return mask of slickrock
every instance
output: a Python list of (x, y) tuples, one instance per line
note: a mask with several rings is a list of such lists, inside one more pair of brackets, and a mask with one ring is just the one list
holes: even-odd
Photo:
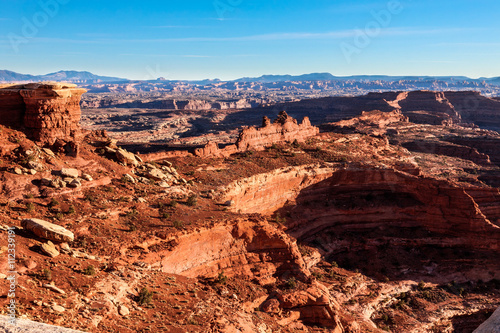
[(488, 320), (482, 324), (475, 330), (474, 329), (473, 333), (500, 333), (500, 308), (498, 308)]
[(23, 219), (22, 224), (23, 228), (32, 232), (36, 235), (42, 238), (53, 241), (58, 242), (74, 242), (74, 234), (70, 231), (58, 225), (42, 220), (34, 218), (29, 219)]

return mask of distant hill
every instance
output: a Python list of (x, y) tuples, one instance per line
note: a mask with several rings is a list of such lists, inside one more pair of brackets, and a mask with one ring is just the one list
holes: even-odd
[(265, 83), (278, 82), (301, 81), (397, 81), (401, 80), (412, 81), (422, 81), (437, 80), (446, 82), (469, 81), (479, 82), (491, 80), (489, 79), (481, 78), (476, 80), (463, 76), (398, 76), (376, 75), (366, 75), (344, 76), (335, 76), (329, 73), (310, 73), (312, 74), (307, 74), (295, 76), (289, 75), (265, 75), (253, 78), (250, 77), (246, 77), (234, 80), (233, 82), (252, 82)]
[(104, 82), (108, 83), (111, 82), (121, 82), (128, 81), (127, 79), (95, 75), (89, 72), (83, 71), (61, 71), (44, 75), (38, 75), (38, 76), (26, 74), (22, 74), (6, 70), (0, 70), (0, 82), (28, 82), (51, 81), (61, 81), (73, 83), (90, 84)]

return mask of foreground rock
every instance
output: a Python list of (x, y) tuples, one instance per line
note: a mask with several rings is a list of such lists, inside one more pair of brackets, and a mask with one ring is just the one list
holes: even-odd
[(23, 228), (32, 232), (36, 235), (42, 238), (53, 241), (58, 242), (74, 242), (74, 234), (70, 231), (62, 227), (46, 221), (34, 218), (29, 219), (23, 219), (22, 224)]
[(16, 320), (16, 326), (11, 325), (9, 322), (9, 317), (5, 316), (0, 316), (0, 332), (30, 333), (84, 333), (81, 331), (79, 331), (56, 326), (44, 324), (28, 320), (22, 319)]
[(498, 308), (489, 319), (476, 329), (473, 333), (500, 333), (500, 308)]

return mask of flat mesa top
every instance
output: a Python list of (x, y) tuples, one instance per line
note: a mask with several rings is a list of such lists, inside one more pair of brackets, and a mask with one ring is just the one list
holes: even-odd
[(55, 90), (66, 89), (77, 88), (77, 84), (59, 82), (48, 81), (50, 82), (29, 83), (21, 84), (14, 83), (8, 84), (0, 84), (0, 89), (25, 89), (29, 90), (44, 89), (51, 89)]

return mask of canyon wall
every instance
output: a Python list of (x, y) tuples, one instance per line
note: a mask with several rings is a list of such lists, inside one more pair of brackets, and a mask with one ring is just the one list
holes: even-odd
[(281, 215), (290, 214), (287, 225), (291, 234), (299, 240), (312, 240), (333, 230), (337, 233), (371, 232), (375, 235), (374, 230), (385, 230), (379, 237), (391, 237), (391, 229), (394, 235), (405, 235), (416, 229), (431, 233), (436, 237), (422, 237), (418, 242), (443, 246), (452, 246), (463, 245), (496, 251), (500, 250), (500, 194), (498, 189), (486, 187), (461, 187), (449, 182), (409, 174), (391, 169), (364, 167), (351, 167), (342, 169), (308, 166), (310, 167), (283, 169), (237, 181), (221, 189), (222, 200), (232, 200), (237, 208), (246, 213), (270, 214), (286, 204), (291, 210), (284, 210)]
[(63, 148), (69, 153), (76, 153), (77, 145), (82, 136), (80, 125), (81, 110), (79, 105), (81, 96), (87, 90), (77, 88), (76, 85), (59, 83), (34, 83), (22, 85), (8, 85), (0, 86), (0, 124), (21, 130), (30, 138), (43, 146)]
[(308, 117), (304, 117), (303, 121), (299, 125), (296, 119), (292, 118), (285, 111), (281, 111), (274, 123), (268, 117), (264, 117), (262, 127), (258, 128), (254, 127), (243, 128), (235, 145), (230, 145), (220, 149), (216, 143), (210, 142), (203, 148), (195, 149), (195, 155), (201, 157), (220, 157), (228, 156), (237, 152), (245, 152), (251, 150), (262, 150), (274, 144), (285, 142), (292, 142), (296, 140), (301, 143), (308, 138), (319, 134), (319, 128), (311, 125)]
[(229, 201), (233, 203), (229, 209), (243, 213), (251, 213), (270, 214), (282, 207), (288, 201), (293, 201), (302, 189), (331, 177), (334, 171), (328, 164), (323, 165), (308, 165), (304, 166), (290, 167), (274, 170), (268, 173), (255, 175), (251, 177), (238, 180), (220, 189), (219, 190), (219, 202), (227, 202)]
[(469, 91), (447, 91), (443, 92), (431, 91), (412, 91), (410, 92), (393, 92), (371, 93), (362, 96), (348, 97), (330, 97), (314, 99), (306, 99), (296, 102), (281, 103), (273, 106), (256, 108), (256, 112), (262, 111), (270, 113), (278, 107), (285, 110), (295, 117), (309, 116), (313, 124), (336, 122), (361, 115), (363, 111), (379, 110), (383, 112), (390, 112), (399, 109), (411, 122), (427, 124), (443, 125), (455, 123), (473, 123), (484, 128), (500, 130), (500, 100), (483, 96), (479, 92)]

